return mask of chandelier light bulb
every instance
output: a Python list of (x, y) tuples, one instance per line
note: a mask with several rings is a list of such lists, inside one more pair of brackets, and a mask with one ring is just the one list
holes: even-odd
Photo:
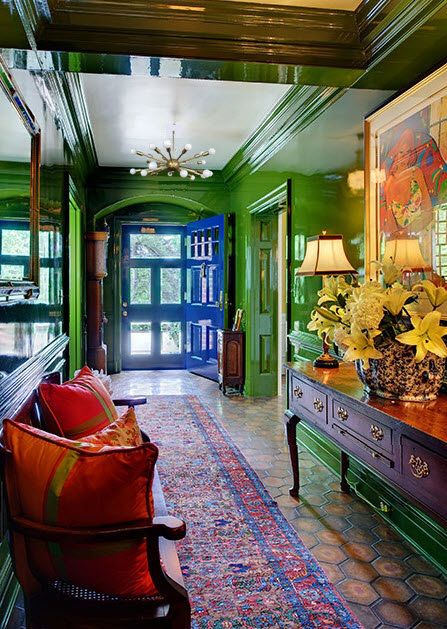
[(203, 174), (204, 178), (208, 178), (212, 176), (213, 174), (214, 173), (210, 170), (206, 169), (203, 172)]
[(148, 164), (148, 168), (152, 171), (156, 170), (157, 168), (157, 162), (155, 161), (150, 161)]
[(156, 145), (152, 143), (150, 144), (149, 145), (150, 150), (154, 150), (156, 147)]
[(163, 144), (165, 148), (171, 148), (172, 144), (171, 140), (164, 140)]
[(135, 168), (131, 168), (129, 172), (130, 172), (131, 175), (135, 175), (136, 174), (136, 170)]
[(173, 171), (168, 171), (168, 176), (172, 177), (174, 173)]
[(143, 169), (140, 174), (141, 174), (142, 178), (143, 177), (147, 176), (148, 172), (146, 169)]
[(213, 148), (210, 148), (208, 152), (209, 152), (210, 155), (214, 155), (216, 152), (217, 151)]
[(191, 181), (194, 181), (195, 179), (195, 175), (191, 175), (190, 178)]
[(135, 148), (131, 148), (130, 151), (131, 154), (136, 154), (136, 150)]
[(192, 145), (188, 143), (187, 145), (186, 143), (184, 147), (185, 151), (190, 151), (192, 149)]
[(188, 173), (186, 169), (182, 169), (179, 171), (180, 177), (185, 178), (188, 176)]

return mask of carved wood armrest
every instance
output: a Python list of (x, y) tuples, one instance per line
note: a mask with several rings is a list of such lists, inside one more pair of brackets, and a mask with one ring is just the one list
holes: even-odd
[(133, 397), (114, 399), (113, 402), (115, 406), (124, 406), (133, 407), (138, 405), (142, 405), (147, 403), (147, 398), (142, 396), (136, 396), (138, 397)]
[(182, 539), (186, 533), (186, 526), (183, 520), (170, 516), (156, 517), (151, 524), (141, 524), (137, 523), (113, 527), (93, 527), (88, 529), (59, 527), (38, 523), (23, 517), (19, 516), (11, 518), (11, 528), (15, 531), (29, 537), (49, 542), (62, 543), (84, 542), (88, 543), (95, 542), (111, 542), (142, 538), (163, 538), (175, 541)]

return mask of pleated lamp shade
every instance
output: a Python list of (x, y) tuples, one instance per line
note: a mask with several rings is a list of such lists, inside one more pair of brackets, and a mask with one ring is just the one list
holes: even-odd
[(308, 238), (304, 260), (298, 270), (296, 271), (297, 275), (309, 276), (322, 275), (340, 275), (357, 273), (350, 263), (346, 255), (344, 248), (342, 235), (330, 235), (323, 232), (322, 234)]
[(422, 254), (418, 237), (394, 238), (386, 241), (383, 261), (388, 262), (392, 261), (396, 266), (401, 267), (408, 271), (420, 272), (432, 269), (424, 259)]

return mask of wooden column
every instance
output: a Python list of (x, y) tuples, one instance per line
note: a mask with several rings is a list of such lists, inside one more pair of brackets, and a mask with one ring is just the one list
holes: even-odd
[(87, 289), (87, 363), (92, 369), (103, 370), (106, 374), (107, 366), (107, 348), (103, 341), (103, 325), (105, 320), (103, 308), (103, 278), (107, 275), (106, 266), (106, 248), (109, 234), (105, 231), (86, 232), (86, 267)]

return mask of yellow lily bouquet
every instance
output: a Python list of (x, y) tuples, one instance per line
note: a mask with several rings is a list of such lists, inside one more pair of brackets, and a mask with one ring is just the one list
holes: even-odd
[[(427, 279), (407, 290), (398, 280), (402, 271), (390, 263), (380, 265), (384, 284), (374, 281), (366, 282), (360, 285), (348, 283), (343, 276), (327, 278), (323, 287), (318, 294), (318, 302), (311, 314), (311, 320), (308, 325), (308, 330), (317, 332), (318, 336), (334, 343), (344, 352), (343, 357), (344, 361), (357, 361), (357, 371), (363, 381), (366, 372), (376, 375), (384, 357), (389, 357), (396, 362), (396, 355), (399, 353), (401, 369), (408, 369), (408, 363), (405, 367), (401, 361), (424, 364), (428, 358), (436, 359), (437, 366), (441, 362), (442, 379), (447, 353), (447, 348), (444, 338), (447, 334), (447, 327), (441, 326), (441, 314), (437, 309), (447, 301), (447, 289), (438, 287)], [(433, 310), (422, 316), (416, 313), (415, 307), (421, 295), (426, 295)], [(406, 347), (406, 351), (398, 351), (399, 344)], [(431, 371), (428, 376), (422, 376), (428, 381), (431, 376)]]

